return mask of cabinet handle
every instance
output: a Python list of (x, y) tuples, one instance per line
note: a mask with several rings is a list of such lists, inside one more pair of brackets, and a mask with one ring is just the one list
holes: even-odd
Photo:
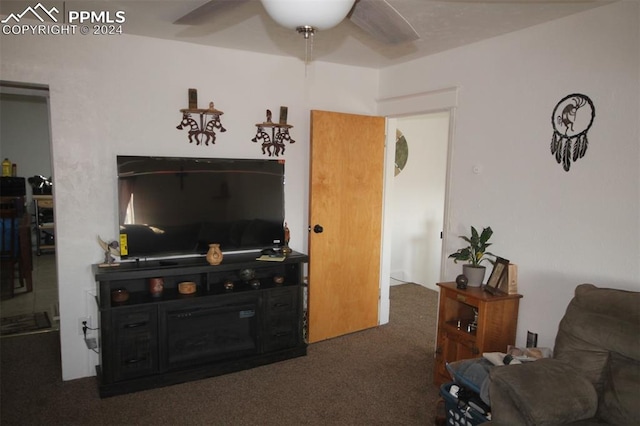
[(273, 306), (275, 308), (285, 307), (289, 305), (288, 303), (274, 303)]
[(124, 327), (125, 328), (135, 328), (147, 325), (147, 324), (146, 320), (145, 322), (141, 322), (125, 324)]
[(273, 336), (276, 337), (282, 337), (290, 335), (290, 332), (277, 332), (279, 333), (274, 333)]
[(148, 359), (145, 357), (141, 357), (143, 358), (139, 358), (129, 359), (124, 362), (127, 364), (133, 364), (145, 361)]
[(442, 354), (443, 350), (442, 352), (442, 347), (440, 347), (438, 346), (435, 351), (435, 354), (439, 354), (438, 355)]

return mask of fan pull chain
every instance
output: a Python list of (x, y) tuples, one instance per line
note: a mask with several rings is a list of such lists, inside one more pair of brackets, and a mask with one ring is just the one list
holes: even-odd
[(312, 26), (301, 26), (296, 28), (298, 33), (303, 34), (305, 41), (305, 77), (307, 76), (307, 72), (308, 64), (311, 62), (313, 54), (313, 42), (315, 30)]
[(311, 33), (311, 36), (305, 42), (305, 78), (307, 75), (307, 71), (309, 63), (312, 61), (313, 57), (313, 51), (314, 33)]

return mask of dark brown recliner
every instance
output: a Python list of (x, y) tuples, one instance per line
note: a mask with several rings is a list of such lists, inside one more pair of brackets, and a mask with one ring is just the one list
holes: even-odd
[(640, 293), (613, 289), (599, 288), (591, 284), (583, 284), (578, 286), (561, 322), (555, 343), (553, 358), (492, 369), (490, 373), (490, 395), (493, 425), (509, 426), (528, 425), (540, 426), (569, 424), (574, 425), (640, 425)]

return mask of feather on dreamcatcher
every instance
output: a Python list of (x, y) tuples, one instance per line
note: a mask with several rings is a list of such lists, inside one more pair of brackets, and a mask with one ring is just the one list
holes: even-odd
[(587, 133), (593, 123), (595, 116), (595, 108), (590, 98), (582, 94), (571, 94), (562, 99), (556, 106), (553, 111), (551, 119), (554, 132), (552, 137), (550, 149), (557, 162), (562, 164), (564, 170), (568, 172), (571, 166), (571, 162), (583, 157), (586, 153), (589, 143)]

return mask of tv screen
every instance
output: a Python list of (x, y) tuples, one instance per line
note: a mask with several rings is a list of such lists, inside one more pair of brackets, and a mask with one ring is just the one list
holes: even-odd
[(126, 234), (128, 253), (126, 257), (159, 257), (171, 255), (205, 254), (210, 243), (219, 243), (224, 252), (259, 249), (281, 245), (284, 237), (284, 161), (258, 159), (180, 158), (141, 156), (117, 156), (118, 184), (118, 199), (120, 234)]

